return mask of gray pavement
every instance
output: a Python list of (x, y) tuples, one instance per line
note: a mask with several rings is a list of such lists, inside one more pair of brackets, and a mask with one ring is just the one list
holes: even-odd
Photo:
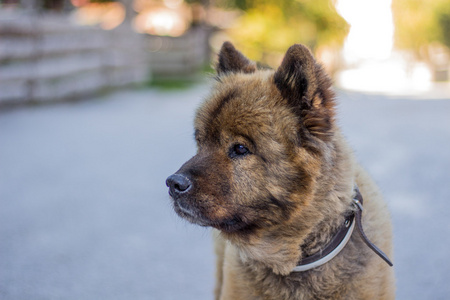
[[(164, 180), (195, 152), (191, 126), (195, 108), (208, 92), (206, 86), (201, 84), (187, 90), (173, 91), (144, 90), (124, 91), (82, 102), (26, 107), (0, 112), (0, 299), (188, 299), (211, 299), (214, 280), (214, 259), (209, 230), (184, 223), (172, 211)], [(450, 100), (411, 100), (339, 91), (339, 122), (360, 160), (375, 178), (384, 192), (393, 216), (395, 240), (395, 264), (398, 290), (397, 299), (449, 299), (450, 287), (447, 282), (450, 271), (449, 249), (450, 245)]]

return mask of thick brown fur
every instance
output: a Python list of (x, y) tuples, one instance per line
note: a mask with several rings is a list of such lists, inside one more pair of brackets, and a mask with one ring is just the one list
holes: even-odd
[(280, 67), (276, 70), (258, 70), (254, 64), (227, 42), (222, 48), (217, 67), (217, 80), (210, 96), (199, 109), (195, 121), (195, 135), (198, 145), (198, 153), (177, 171), (176, 176), (168, 180), (175, 209), (179, 215), (194, 223), (215, 228), (216, 251), (218, 256), (216, 296), (217, 300), (263, 299), (394, 299), (394, 274), (392, 269), (366, 246), (356, 232), (339, 255), (326, 264), (305, 272), (291, 272), (301, 258), (319, 251), (328, 243), (343, 221), (346, 214), (353, 209), (352, 198), (356, 183), (364, 199), (363, 225), (368, 237), (392, 259), (392, 233), (389, 213), (376, 185), (356, 161), (335, 122), (335, 97), (328, 77), (307, 48), (301, 45), (294, 45), (288, 50)]

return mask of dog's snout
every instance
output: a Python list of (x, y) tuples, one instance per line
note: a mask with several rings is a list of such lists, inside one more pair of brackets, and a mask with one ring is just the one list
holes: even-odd
[(177, 195), (188, 192), (190, 189), (192, 185), (189, 179), (185, 176), (181, 174), (174, 174), (170, 176), (166, 179), (166, 184), (169, 188), (169, 194), (172, 196)]

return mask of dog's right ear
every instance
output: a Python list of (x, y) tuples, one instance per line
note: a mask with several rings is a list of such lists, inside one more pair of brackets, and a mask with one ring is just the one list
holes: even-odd
[(248, 73), (252, 73), (256, 71), (256, 64), (247, 58), (233, 46), (233, 44), (227, 41), (223, 44), (219, 54), (219, 59), (216, 68), (218, 75), (222, 75), (228, 73), (235, 73), (239, 72)]

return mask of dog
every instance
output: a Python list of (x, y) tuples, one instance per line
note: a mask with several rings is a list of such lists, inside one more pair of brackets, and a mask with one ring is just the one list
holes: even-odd
[(388, 257), (392, 257), (392, 231), (389, 211), (377, 187), (369, 176), (357, 162), (336, 123), (335, 95), (329, 78), (308, 48), (302, 45), (293, 45), (287, 51), (280, 66), (275, 70), (259, 68), (229, 42), (225, 42), (220, 51), (216, 68), (217, 75), (210, 95), (197, 111), (194, 123), (197, 153), (166, 181), (176, 214), (193, 223), (213, 228), (217, 258), (217, 284), (215, 290), (215, 300), (298, 299), (395, 299), (394, 272)]

